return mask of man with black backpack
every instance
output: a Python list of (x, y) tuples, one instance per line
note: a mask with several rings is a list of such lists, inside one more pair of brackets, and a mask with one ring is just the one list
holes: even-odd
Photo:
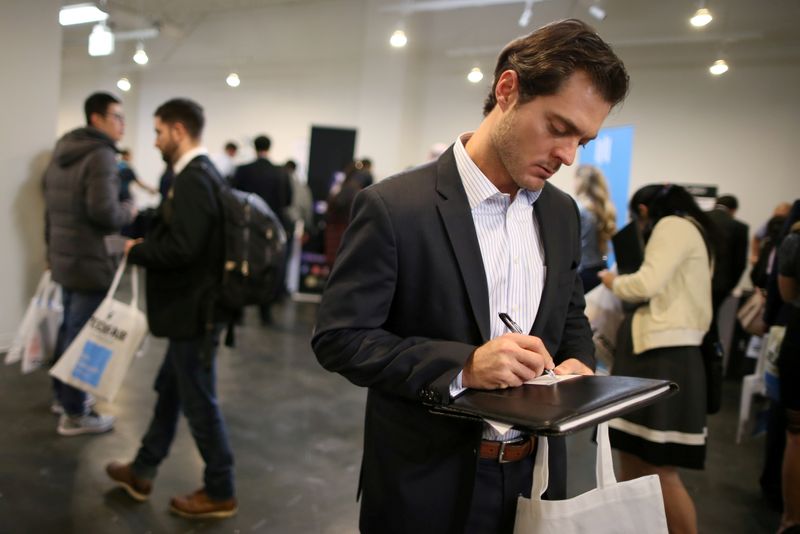
[(156, 146), (174, 170), (175, 178), (157, 213), (149, 234), (144, 240), (127, 241), (128, 262), (147, 267), (147, 307), (149, 325), (153, 335), (169, 337), (169, 346), (155, 383), (158, 396), (152, 420), (132, 463), (111, 462), (106, 469), (109, 476), (137, 500), (143, 501), (149, 497), (158, 466), (166, 457), (174, 437), (180, 411), (185, 414), (194, 440), (205, 462), (204, 487), (188, 495), (171, 499), (171, 512), (190, 518), (230, 517), (237, 512), (237, 502), (234, 495), (233, 458), (223, 418), (216, 399), (214, 356), (224, 311), (216, 309), (223, 266), (223, 211), (218, 197), (222, 181), (200, 143), (204, 120), (203, 109), (189, 99), (173, 99), (160, 106), (155, 113)]

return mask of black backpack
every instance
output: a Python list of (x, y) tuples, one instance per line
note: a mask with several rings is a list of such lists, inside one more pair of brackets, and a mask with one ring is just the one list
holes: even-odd
[[(205, 168), (206, 172), (212, 176), (222, 216), (223, 261), (221, 279), (214, 304), (235, 315), (247, 305), (266, 303), (275, 298), (282, 274), (286, 248), (286, 235), (280, 219), (262, 198), (255, 194), (234, 189), (220, 177), (215, 168)], [(204, 162), (204, 167), (212, 167)]]

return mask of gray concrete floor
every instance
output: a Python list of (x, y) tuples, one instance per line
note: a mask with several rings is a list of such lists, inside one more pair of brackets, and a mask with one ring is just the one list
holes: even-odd
[[(220, 521), (188, 521), (168, 513), (169, 497), (199, 488), (203, 464), (183, 421), (169, 457), (161, 467), (150, 501), (136, 504), (106, 478), (104, 467), (108, 461), (131, 459), (148, 422), (155, 398), (151, 386), (165, 349), (164, 340), (151, 339), (142, 358), (135, 360), (114, 404), (98, 403), (97, 410), (118, 416), (114, 431), (101, 436), (59, 437), (55, 432), (57, 417), (49, 413), (50, 393), (48, 375), (42, 370), (23, 377), (16, 368), (0, 366), (0, 429), (0, 533), (248, 533), (356, 533), (358, 508), (355, 498), (361, 450), (364, 391), (321, 369), (308, 346), (316, 305), (287, 302), (275, 308), (275, 325), (262, 328), (253, 309), (237, 332), (237, 350), (222, 348), (218, 358), (218, 391), (236, 459), (237, 488), (240, 510), (236, 517)], [(685, 482), (697, 506), (701, 533), (774, 533), (779, 517), (761, 498), (758, 482), (762, 459), (763, 437), (738, 446), (734, 442), (739, 390), (736, 383), (726, 383), (724, 411), (710, 419), (709, 459), (705, 472), (683, 472)], [(592, 488), (594, 451), (586, 431), (571, 437), (570, 494), (574, 495)]]

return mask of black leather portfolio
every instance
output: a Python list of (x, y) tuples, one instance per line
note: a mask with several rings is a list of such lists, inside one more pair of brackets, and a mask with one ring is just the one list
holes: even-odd
[(438, 406), (432, 409), (436, 413), (465, 417), (487, 419), (513, 425), (518, 429), (541, 435), (564, 435), (605, 421), (667, 397), (677, 392), (678, 386), (670, 381), (620, 376), (582, 376), (550, 385), (526, 385), (502, 390), (468, 390), (446, 406)]
[(635, 221), (632, 221), (612, 236), (612, 242), (617, 264), (617, 270), (618, 274), (630, 274), (636, 272), (642, 264), (644, 257), (644, 243), (639, 229)]

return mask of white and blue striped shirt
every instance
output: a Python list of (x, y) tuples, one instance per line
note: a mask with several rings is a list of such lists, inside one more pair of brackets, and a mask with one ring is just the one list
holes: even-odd
[[(536, 317), (542, 294), (546, 272), (543, 248), (533, 207), (541, 192), (522, 189), (511, 200), (511, 195), (503, 193), (488, 179), (469, 156), (464, 146), (472, 134), (468, 133), (459, 137), (454, 144), (454, 153), (458, 171), (465, 189), (477, 234), (489, 291), (490, 338), (496, 338), (508, 332), (498, 313), (504, 312), (509, 314), (525, 333), (530, 332)], [(483, 439), (511, 440), (520, 433), (512, 430), (501, 436), (491, 426), (485, 424)]]

